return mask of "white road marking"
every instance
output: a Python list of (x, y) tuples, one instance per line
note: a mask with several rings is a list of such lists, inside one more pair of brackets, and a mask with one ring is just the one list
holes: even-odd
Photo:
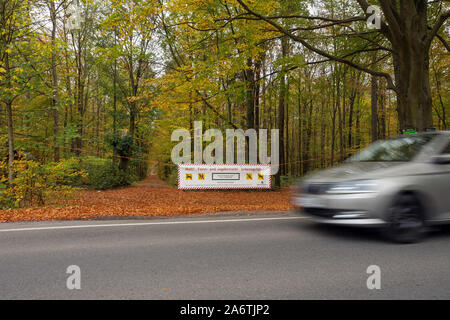
[(17, 232), (55, 230), (73, 229), (94, 228), (121, 227), (149, 226), (154, 225), (166, 225), (189, 224), (198, 224), (221, 223), (234, 223), (251, 222), (272, 221), (293, 220), (306, 219), (306, 217), (285, 217), (283, 218), (267, 218), (245, 219), (238, 219), (216, 220), (185, 221), (158, 222), (142, 223), (111, 224), (80, 225), (63, 226), (55, 227), (43, 227), (27, 228), (5, 229), (0, 229), (0, 233), (13, 232)]

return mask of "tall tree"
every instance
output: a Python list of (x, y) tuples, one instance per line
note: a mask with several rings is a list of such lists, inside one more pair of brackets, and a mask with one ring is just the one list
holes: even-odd
[(58, 29), (57, 16), (57, 11), (63, 3), (62, 1), (57, 7), (54, 0), (48, 0), (47, 5), (49, 9), (50, 14), (50, 18), (52, 26), (51, 31), (51, 62), (52, 84), (52, 101), (53, 125), (53, 133), (54, 137), (53, 141), (54, 147), (54, 161), (57, 162), (60, 160), (60, 151), (58, 143), (59, 129), (59, 87), (58, 89), (59, 83), (57, 68), (57, 33)]
[[(390, 46), (386, 47), (382, 41), (376, 41), (363, 35), (367, 32), (356, 32), (353, 28), (352, 36), (357, 36), (368, 41), (372, 46), (369, 50), (382, 50), (392, 53), (395, 81), (390, 73), (377, 71), (356, 63), (348, 58), (354, 54), (361, 52), (360, 48), (344, 57), (331, 54), (324, 48), (311, 44), (303, 35), (296, 32), (303, 30), (320, 30), (337, 25), (346, 26), (350, 23), (360, 21), (365, 22), (371, 17), (370, 4), (365, 0), (355, 0), (363, 11), (363, 15), (339, 18), (322, 15), (317, 16), (289, 14), (291, 15), (266, 16), (259, 13), (242, 0), (236, 0), (250, 15), (266, 22), (284, 35), (301, 44), (308, 49), (328, 59), (343, 63), (368, 73), (373, 76), (386, 78), (388, 84), (388, 88), (394, 90), (397, 96), (398, 116), (401, 130), (411, 127), (421, 130), (433, 126), (432, 115), (432, 100), (430, 87), (429, 66), (429, 52), (432, 42), (436, 37), (443, 42), (448, 51), (449, 46), (439, 33), (444, 23), (450, 16), (450, 10), (444, 1), (438, 1), (431, 4), (426, 0), (410, 1), (380, 0), (376, 2), (381, 8), (384, 18), (380, 22), (380, 29), (376, 31)], [(323, 24), (292, 29), (286, 28), (278, 20), (297, 19), (301, 21), (314, 21), (319, 20)], [(433, 14), (431, 9), (437, 7), (441, 9), (439, 14)]]
[(13, 110), (13, 103), (24, 93), (23, 90), (26, 83), (23, 77), (19, 79), (20, 72), (17, 70), (23, 70), (23, 66), (19, 66), (17, 48), (20, 42), (25, 40), (28, 33), (27, 31), (31, 24), (29, 14), (29, 2), (21, 0), (0, 0), (0, 96), (0, 102), (4, 104), (6, 108), (7, 117), (8, 151), (8, 181), (11, 186), (14, 179), (14, 167), (15, 148), (14, 133)]

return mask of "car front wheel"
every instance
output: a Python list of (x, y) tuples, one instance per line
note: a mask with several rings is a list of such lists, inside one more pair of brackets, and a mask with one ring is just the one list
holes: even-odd
[(402, 194), (397, 197), (392, 205), (388, 210), (388, 225), (385, 230), (388, 238), (392, 241), (405, 244), (418, 242), (425, 234), (425, 223), (423, 209), (417, 197), (412, 194)]

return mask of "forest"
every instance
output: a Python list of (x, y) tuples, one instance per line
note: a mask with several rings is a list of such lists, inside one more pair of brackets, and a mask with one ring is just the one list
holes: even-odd
[(286, 185), (311, 171), (336, 165), (372, 142), (401, 134), (406, 130), (448, 130), (450, 122), (450, 54), (449, 29), (450, 5), (449, 1), (353, 0), (57, 0), (0, 0), (0, 200), (0, 208), (13, 208), (44, 204), (53, 197), (70, 193), (75, 187), (102, 190), (130, 185), (154, 173), (171, 185), (176, 185), (177, 167), (171, 162), (172, 132), (180, 128), (194, 131), (194, 121), (203, 121), (203, 129), (280, 129), (280, 170), (274, 181), (274, 188)]

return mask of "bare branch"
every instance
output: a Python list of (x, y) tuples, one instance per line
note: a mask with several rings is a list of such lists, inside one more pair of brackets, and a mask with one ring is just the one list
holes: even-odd
[(311, 45), (300, 37), (293, 34), (283, 27), (282, 26), (266, 17), (263, 16), (250, 9), (242, 0), (237, 0), (240, 5), (248, 12), (262, 20), (268, 23), (274, 27), (280, 32), (287, 36), (293, 40), (300, 43), (309, 50), (314, 52), (322, 56), (331, 60), (343, 63), (352, 67), (359, 70), (378, 77), (383, 77), (387, 80), (388, 84), (388, 88), (397, 91), (391, 76), (387, 73), (374, 71), (348, 60), (334, 56), (322, 50)]
[(438, 34), (436, 36), (441, 42), (447, 50), (449, 53), (450, 51), (450, 46), (443, 37)]
[[(448, 18), (450, 17), (450, 10), (447, 10), (447, 11), (441, 14), (434, 25), (431, 29), (431, 31), (428, 36), (427, 41), (428, 47), (430, 46), (435, 36), (437, 36), (438, 33), (440, 29)], [(447, 51), (448, 49), (448, 45), (446, 45)], [(442, 43), (446, 43), (444, 45), (447, 43), (445, 41)]]

